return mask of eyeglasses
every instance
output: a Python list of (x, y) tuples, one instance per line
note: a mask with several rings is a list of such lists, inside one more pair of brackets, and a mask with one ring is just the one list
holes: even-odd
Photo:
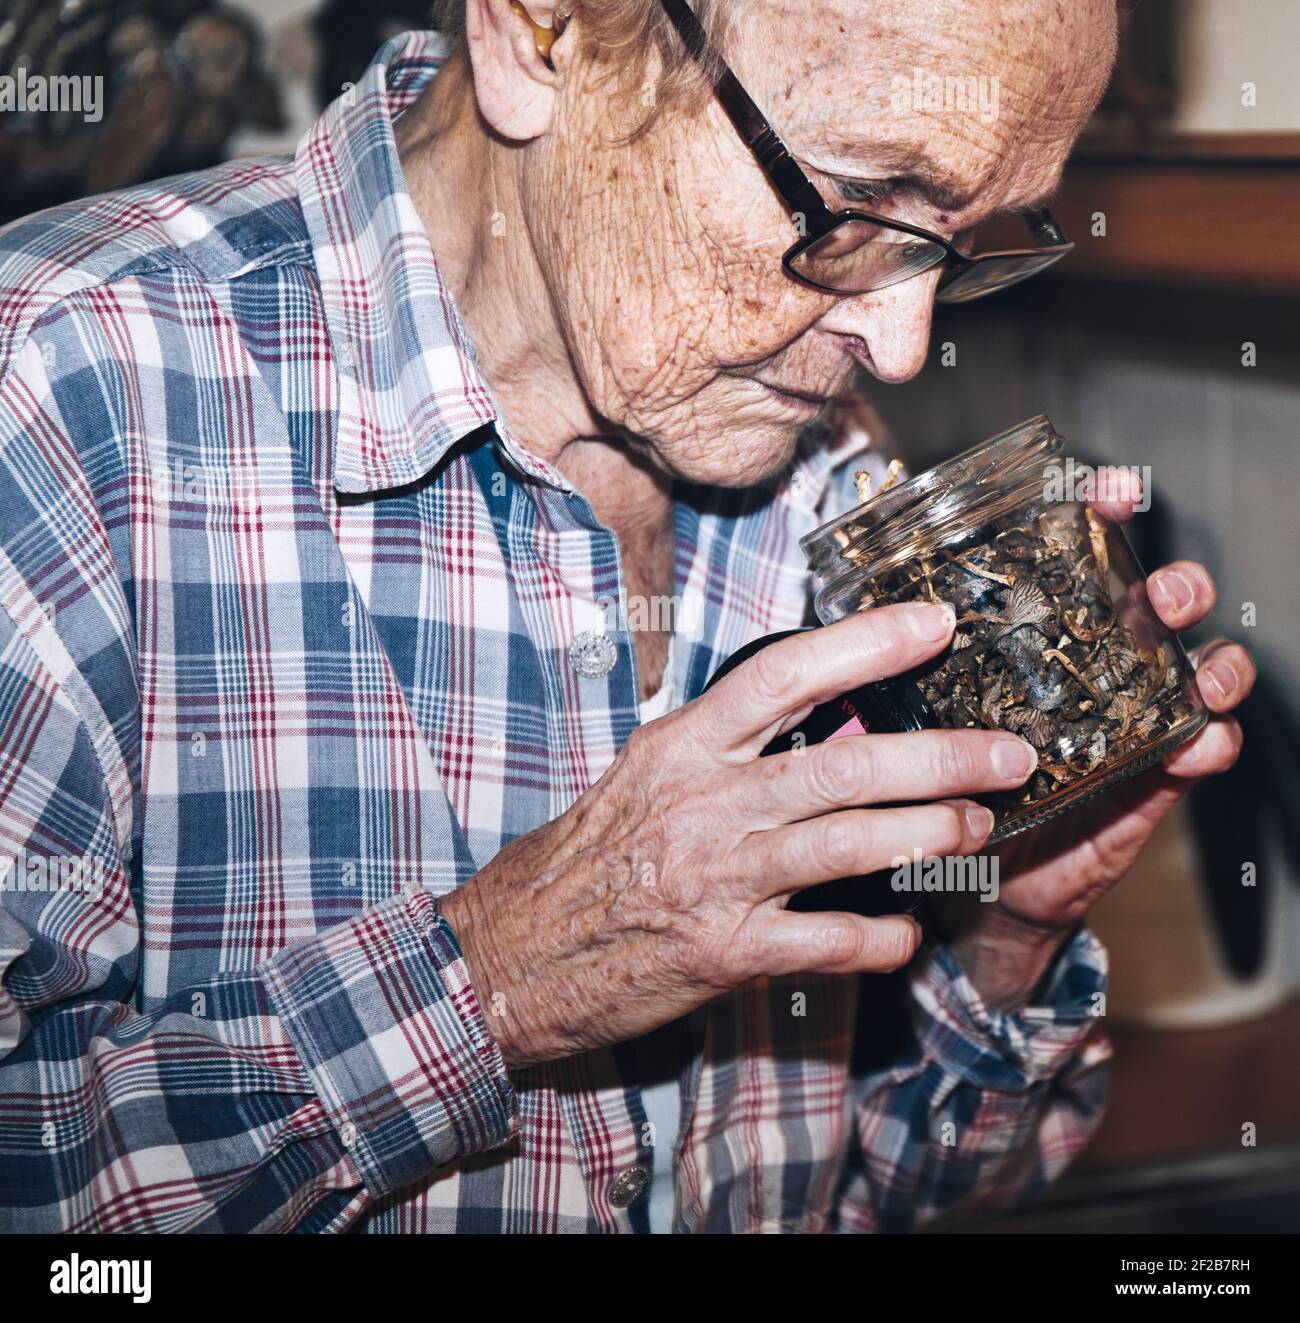
[(826, 293), (859, 294), (880, 290), (942, 265), (936, 299), (944, 303), (966, 302), (1012, 285), (1051, 266), (1073, 249), (1046, 207), (1037, 206), (1024, 214), (1037, 246), (965, 255), (939, 235), (909, 224), (855, 209), (832, 211), (710, 40), (686, 0), (660, 0), (665, 11), (693, 57), (709, 77), (713, 90), (749, 149), (799, 225), (801, 238), (785, 252), (781, 264), (794, 279)]

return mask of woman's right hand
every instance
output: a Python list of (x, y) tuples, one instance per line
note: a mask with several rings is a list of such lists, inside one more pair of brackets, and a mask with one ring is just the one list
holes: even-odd
[(776, 734), (796, 729), (814, 705), (866, 683), (906, 672), (941, 651), (950, 639), (954, 617), (947, 606), (914, 604), (874, 609), (772, 644), (727, 675), (701, 697), (635, 731), (604, 775), (560, 817), (511, 843), (439, 907), (460, 941), (486, 1020), (510, 1067), (541, 1063), (639, 1036), (763, 974), (889, 972), (910, 960), (921, 938), (912, 917), (786, 912), (790, 896), (817, 883), (888, 868), (898, 857), (960, 855), (981, 849), (992, 827), (992, 813), (962, 796), (1017, 787), (1037, 765), (1033, 746), (1011, 734), (973, 730), (853, 735), (766, 758), (758, 755)]

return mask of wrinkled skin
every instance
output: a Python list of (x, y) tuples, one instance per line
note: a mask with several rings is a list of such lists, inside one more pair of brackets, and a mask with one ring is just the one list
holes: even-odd
[[(618, 139), (647, 113), (638, 98), (622, 106), (580, 53), (576, 20), (554, 46), (551, 100), (530, 115), (512, 109), (525, 76), (511, 67), (507, 112), (480, 89), (488, 118), (534, 136), (496, 154), (487, 188), (478, 156), (448, 177), (445, 153), (424, 185), (412, 184), (440, 254), (469, 290), (471, 326), (475, 293), (506, 286), (526, 315), (498, 306), (484, 316), (480, 348), (501, 385), (511, 423), (537, 453), (552, 457), (574, 438), (608, 435), (612, 424), (655, 465), (709, 484), (746, 485), (782, 467), (813, 410), (797, 411), (755, 383), (762, 380), (825, 399), (846, 388), (859, 361), (883, 382), (904, 381), (919, 371), (927, 351), (935, 273), (872, 295), (835, 300), (786, 277), (779, 260), (795, 238), (790, 218), (714, 98), (693, 111), (666, 109), (647, 136), (630, 148)], [(844, 207), (899, 175), (891, 156), (911, 147), (929, 158), (918, 174), (951, 183), (968, 204), (944, 210), (905, 184), (865, 205), (951, 237), (999, 212), (1041, 199), (1053, 190), (1078, 129), (1110, 71), (1111, 7), (1102, 0), (968, 0), (907, 4), (866, 0), (728, 0), (731, 64), (833, 206)], [(998, 116), (985, 125), (978, 113), (895, 112), (891, 76), (915, 68), (934, 74), (999, 78)], [(445, 252), (436, 239), (453, 227), (460, 180), (484, 197), (463, 250)], [(449, 109), (431, 123), (408, 126), (405, 139), (419, 174), (423, 131), (442, 136), (461, 121)], [(529, 57), (528, 29), (505, 13), (502, 36), (515, 34), (514, 56)], [(491, 76), (490, 33), (474, 50), (476, 75)], [(485, 224), (495, 210), (504, 219), (504, 236)], [(837, 191), (832, 174), (849, 180), (849, 191)], [(550, 5), (531, 8), (543, 22)]]
[[(397, 127), (409, 187), (512, 432), (577, 486), (620, 540), (629, 594), (671, 593), (671, 474), (718, 485), (749, 484), (786, 464), (800, 431), (861, 367), (884, 383), (909, 379), (925, 360), (936, 274), (866, 296), (834, 299), (793, 283), (779, 267), (792, 223), (715, 101), (667, 109), (637, 143), (620, 141), (645, 112), (618, 100), (582, 47), (579, 15), (554, 45), (552, 71), (505, 0), (468, 0), (467, 47)], [(1031, 745), (977, 730), (848, 738), (798, 756), (756, 760), (774, 731), (795, 726), (812, 703), (870, 679), (906, 670), (945, 645), (949, 632), (921, 641), (902, 613), (880, 610), (769, 648), (701, 699), (637, 732), (606, 774), (562, 817), (515, 842), (443, 905), (508, 1063), (541, 1062), (640, 1034), (764, 973), (886, 971), (910, 959), (921, 935), (911, 918), (788, 914), (789, 895), (818, 881), (886, 867), (897, 853), (964, 854), (982, 846), (992, 819), (964, 796), (1023, 783), (1035, 764)], [(1113, 43), (1113, 8), (1102, 0), (733, 0), (727, 58), (834, 207), (855, 202), (961, 239), (984, 219), (1051, 194), (1076, 134), (1106, 82)], [(1086, 908), (1125, 872), (1160, 818), (1194, 779), (1232, 765), (1240, 734), (1223, 714), (1162, 768), (1002, 848), (1001, 902), (943, 916), (944, 934), (985, 1000), (1004, 1009), (1023, 1006)], [(894, 111), (890, 76), (922, 73), (998, 78), (998, 113)], [(1175, 579), (1152, 576), (1152, 605), (1178, 629), (1205, 618), (1215, 590), (1203, 568), (1182, 564)], [(1255, 673), (1243, 649), (1220, 642), (1199, 679), (1212, 710), (1225, 714), (1248, 692)], [(634, 639), (643, 681), (662, 670), (664, 640), (647, 631)], [(1019, 751), (1021, 764), (993, 764), (994, 747)], [(535, 0), (533, 18), (549, 23), (550, 0)]]
[[(443, 911), (462, 941), (476, 987), (508, 1064), (537, 1063), (638, 1035), (762, 974), (884, 972), (898, 967), (914, 954), (920, 931), (912, 918), (789, 913), (783, 904), (794, 891), (818, 881), (882, 868), (919, 841), (928, 853), (963, 854), (980, 848), (993, 816), (965, 794), (1020, 784), (1032, 766), (1032, 750), (1018, 738), (982, 731), (956, 742), (943, 732), (846, 739), (760, 760), (759, 752), (777, 731), (850, 684), (895, 673), (932, 657), (951, 638), (952, 612), (923, 605), (885, 608), (772, 646), (692, 703), (635, 731), (607, 773), (559, 819), (513, 842), (463, 888), (443, 899)], [(864, 808), (902, 796), (944, 801), (899, 808)]]

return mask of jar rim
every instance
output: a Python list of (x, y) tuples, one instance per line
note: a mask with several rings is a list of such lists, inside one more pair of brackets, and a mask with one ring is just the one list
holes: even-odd
[[(882, 491), (800, 538), (800, 545), (824, 592), (849, 576), (876, 573), (892, 547), (898, 548), (923, 535), (935, 538), (964, 524), (982, 523), (1044, 490), (1043, 469), (1059, 456), (1065, 444), (1046, 415), (1040, 414), (1013, 426), (906, 481)], [(841, 531), (852, 524), (852, 537)]]

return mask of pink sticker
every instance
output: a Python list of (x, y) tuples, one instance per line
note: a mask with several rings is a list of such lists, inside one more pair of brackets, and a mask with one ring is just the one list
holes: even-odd
[(856, 715), (826, 738), (826, 742), (845, 736), (869, 733)]

